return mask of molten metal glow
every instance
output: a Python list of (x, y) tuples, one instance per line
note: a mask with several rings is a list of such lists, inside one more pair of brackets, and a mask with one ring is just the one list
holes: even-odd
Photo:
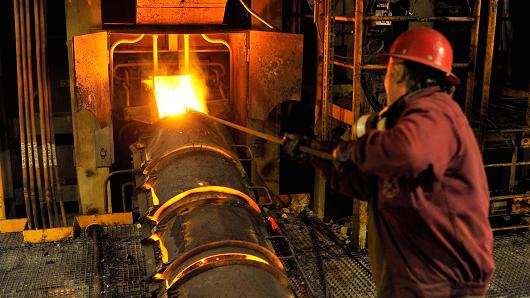
[(194, 270), (202, 266), (207, 265), (211, 263), (227, 261), (232, 260), (247, 260), (251, 261), (265, 264), (269, 265), (269, 262), (261, 258), (254, 255), (247, 254), (241, 253), (226, 253), (222, 254), (218, 254), (206, 257), (196, 261), (185, 268), (180, 272), (177, 275), (172, 281), (166, 279), (166, 288), (168, 289), (176, 282), (185, 275)]
[(177, 76), (155, 76), (153, 81), (156, 100), (160, 119), (168, 116), (186, 113), (186, 108), (205, 113), (207, 113), (207, 110), (204, 99), (197, 95), (203, 90), (197, 90), (198, 86), (193, 85), (191, 75), (181, 75)]

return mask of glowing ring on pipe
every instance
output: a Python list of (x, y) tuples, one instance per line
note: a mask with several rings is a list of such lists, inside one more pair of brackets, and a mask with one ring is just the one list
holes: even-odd
[(213, 192), (217, 192), (225, 194), (234, 195), (239, 197), (245, 200), (256, 212), (261, 213), (261, 209), (253, 199), (246, 194), (238, 190), (231, 188), (223, 186), (202, 186), (185, 191), (175, 196), (169, 200), (159, 207), (155, 213), (151, 216), (147, 216), (147, 219), (151, 220), (157, 223), (162, 213), (172, 205), (184, 198), (192, 194), (200, 193)]

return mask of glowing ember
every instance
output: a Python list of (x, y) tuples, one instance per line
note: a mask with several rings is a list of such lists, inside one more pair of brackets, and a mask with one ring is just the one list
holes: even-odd
[(181, 75), (179, 76), (154, 76), (154, 88), (157, 105), (160, 118), (173, 115), (181, 114), (186, 112), (186, 108), (202, 112), (207, 113), (207, 109), (204, 100), (200, 99), (192, 83), (192, 76), (188, 75)]

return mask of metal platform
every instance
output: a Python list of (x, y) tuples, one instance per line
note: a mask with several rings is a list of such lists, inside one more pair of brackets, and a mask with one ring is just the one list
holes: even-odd
[[(25, 244), (20, 233), (0, 234), (0, 297), (147, 297), (144, 257), (141, 249), (139, 229), (134, 225), (105, 227), (102, 239), (102, 265), (103, 275), (99, 281), (103, 287), (103, 293), (97, 293), (96, 275), (93, 271), (94, 251), (94, 243), (85, 235), (81, 235), (75, 239), (56, 243), (38, 244)], [(284, 260), (293, 290), (298, 297), (375, 297), (375, 290), (366, 252), (352, 253), (347, 251), (320, 229), (310, 229), (311, 224), (297, 217), (277, 218), (297, 257)], [(530, 297), (530, 231), (505, 233), (496, 236), (494, 254), (498, 266), (487, 297)]]
[[(140, 245), (139, 231), (135, 225), (124, 225), (120, 226), (105, 227), (102, 242), (102, 265), (103, 275), (100, 281), (96, 280), (96, 275), (93, 269), (94, 259), (94, 243), (86, 235), (82, 234), (74, 240), (67, 240), (60, 242), (41, 244), (24, 244), (21, 233), (14, 233), (0, 234), (0, 297), (145, 297), (145, 272), (144, 259)], [(96, 282), (102, 283), (104, 293), (96, 293), (96, 289), (101, 287)]]
[[(375, 288), (370, 270), (367, 252), (354, 253), (348, 252), (324, 233), (317, 229), (309, 229), (308, 222), (296, 217), (290, 217), (284, 218), (278, 217), (277, 220), (289, 240), (298, 260), (297, 264), (291, 264), (287, 266), (292, 288), (298, 297), (375, 297)], [(496, 263), (496, 271), (488, 293), (486, 297), (530, 297), (530, 231), (522, 232), (507, 232), (495, 236), (494, 249), (494, 256)]]

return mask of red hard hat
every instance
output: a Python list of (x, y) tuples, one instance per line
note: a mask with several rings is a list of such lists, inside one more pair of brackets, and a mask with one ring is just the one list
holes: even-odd
[(451, 45), (445, 36), (433, 29), (420, 27), (407, 30), (399, 35), (392, 45), (390, 51), (383, 57), (394, 57), (415, 62), (429, 66), (439, 70), (445, 73), (447, 81), (456, 85), (460, 83), (458, 77), (452, 73), (453, 51)]

